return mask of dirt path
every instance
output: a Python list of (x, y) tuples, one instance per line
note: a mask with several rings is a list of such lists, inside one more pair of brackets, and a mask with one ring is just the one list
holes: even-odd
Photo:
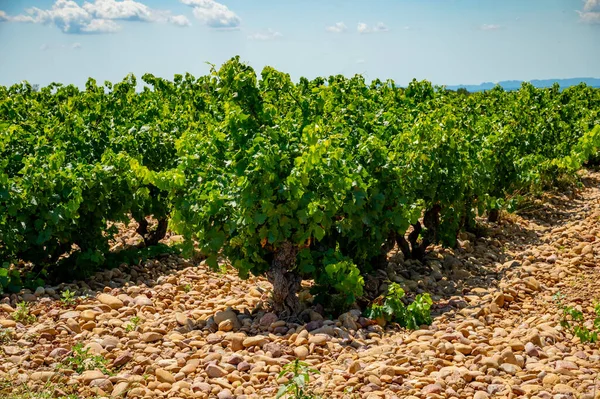
[[(585, 172), (585, 187), (570, 198), (565, 195), (550, 196), (526, 217), (513, 216), (497, 225), (489, 225), (486, 238), (461, 235), (461, 249), (455, 251), (439, 249), (432, 253), (426, 265), (403, 262), (399, 254), (390, 254), (389, 268), (367, 282), (367, 289), (381, 291), (384, 279), (401, 283), (409, 292), (430, 292), (437, 302), (433, 326), (413, 332), (373, 326), (356, 330), (361, 321), (352, 311), (331, 322), (315, 312), (306, 312), (306, 324), (289, 323), (259, 309), (268, 297), (269, 284), (261, 278), (242, 281), (232, 275), (210, 272), (204, 267), (173, 256), (101, 273), (86, 283), (63, 285), (4, 299), (0, 305), (0, 388), (6, 395), (19, 390), (21, 397), (41, 397), (33, 392), (46, 391), (45, 397), (86, 397), (259, 398), (274, 397), (281, 381), (276, 378), (283, 365), (298, 357), (321, 371), (310, 380), (315, 392), (326, 397), (405, 398), (600, 398), (600, 353), (598, 344), (582, 344), (560, 325), (562, 314), (555, 299), (559, 292), (563, 303), (582, 310), (587, 320), (593, 320), (593, 302), (600, 297), (600, 173)], [(28, 301), (37, 320), (29, 325), (10, 316), (22, 298)], [(91, 297), (78, 298), (75, 303), (60, 303), (60, 294), (67, 289)], [(79, 343), (86, 349), (73, 356), (71, 350)]]

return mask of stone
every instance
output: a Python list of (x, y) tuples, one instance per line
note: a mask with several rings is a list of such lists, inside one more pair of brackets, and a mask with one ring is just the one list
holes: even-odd
[(94, 321), (98, 315), (99, 313), (92, 310), (85, 310), (81, 312), (80, 317), (82, 320), (87, 321)]
[(518, 366), (518, 362), (512, 350), (512, 348), (508, 347), (503, 350), (500, 354), (500, 362), (502, 363), (506, 363)]
[(314, 344), (319, 346), (321, 345), (325, 345), (330, 339), (331, 338), (327, 335), (322, 334), (318, 334), (309, 337), (309, 344)]
[(243, 340), (243, 347), (248, 348), (256, 346), (261, 347), (267, 343), (269, 342), (268, 339), (263, 336), (252, 336), (254, 337), (249, 337)]
[(507, 363), (502, 363), (499, 368), (501, 370), (511, 375), (515, 375), (520, 369), (519, 367), (513, 364)]
[(160, 334), (156, 332), (148, 332), (143, 334), (142, 334), (140, 338), (143, 342), (150, 343), (162, 340), (163, 336)]
[(478, 391), (474, 393), (473, 399), (488, 399), (489, 397), (488, 393), (484, 391)]
[(234, 329), (234, 325), (233, 321), (229, 320), (224, 320), (218, 324), (218, 330), (226, 332), (231, 331)]
[(231, 329), (236, 329), (237, 331), (240, 327), (241, 329), (241, 324), (238, 318), (237, 319), (237, 315), (232, 309), (228, 309), (220, 312), (217, 312), (214, 316), (214, 322), (218, 325), (222, 323), (223, 321), (228, 320), (231, 324), (233, 328)]
[(209, 378), (218, 378), (226, 376), (228, 374), (226, 370), (221, 367), (217, 366), (218, 365), (209, 364), (206, 368), (206, 372)]
[(357, 330), (360, 328), (357, 322), (358, 318), (351, 312), (346, 312), (339, 316), (338, 319), (342, 324), (342, 326), (350, 330)]
[(99, 378), (101, 379), (96, 379), (91, 381), (89, 385), (91, 387), (96, 387), (102, 389), (102, 391), (110, 393), (113, 389), (113, 385), (111, 381), (107, 378)]
[(121, 353), (117, 356), (113, 362), (113, 367), (120, 367), (126, 364), (133, 359), (133, 354), (128, 350)]
[(54, 349), (50, 352), (49, 357), (56, 358), (54, 359), (59, 359), (65, 356), (70, 352), (68, 349), (59, 347)]
[(188, 322), (189, 319), (184, 313), (178, 312), (175, 314), (175, 318), (178, 324), (182, 326), (186, 326)]
[(4, 319), (0, 319), (0, 326), (4, 328), (12, 328), (16, 327), (16, 322), (13, 320)]
[(220, 399), (234, 399), (234, 396), (230, 389), (223, 389), (217, 394), (217, 398)]
[(139, 307), (148, 306), (152, 306), (154, 305), (151, 299), (144, 295), (138, 295), (140, 296), (136, 296), (133, 300), (134, 305)]
[(126, 394), (129, 387), (130, 383), (126, 381), (122, 381), (114, 385), (113, 389), (111, 393), (111, 397), (116, 398), (125, 397)]
[(548, 373), (543, 377), (542, 384), (545, 386), (553, 386), (559, 383), (561, 378), (557, 375), (552, 373)]
[(535, 291), (539, 291), (541, 286), (540, 287), (540, 283), (533, 277), (527, 277), (523, 279), (523, 281), (528, 288)]
[(184, 367), (182, 367), (180, 371), (186, 375), (192, 373), (196, 371), (200, 363), (199, 359), (190, 359)]
[(272, 324), (278, 321), (278, 316), (274, 313), (270, 312), (265, 314), (260, 318), (259, 325), (264, 328), (268, 327)]
[(273, 358), (277, 358), (281, 356), (282, 354), (282, 349), (280, 345), (276, 343), (271, 342), (264, 345), (263, 344), (262, 350), (266, 352), (270, 352)]
[(173, 375), (168, 371), (161, 368), (157, 368), (155, 371), (155, 375), (158, 381), (160, 382), (172, 384), (176, 381)]
[(442, 386), (436, 383), (437, 384), (429, 384), (422, 388), (422, 393), (426, 395), (431, 394), (438, 394), (442, 392)]
[(123, 301), (116, 297), (108, 294), (103, 293), (99, 295), (98, 295), (97, 299), (102, 303), (109, 306), (110, 308), (115, 309), (119, 309), (123, 307), (124, 305)]
[(41, 371), (37, 372), (33, 372), (29, 378), (33, 381), (38, 381), (47, 382), (51, 381), (56, 374), (55, 372), (47, 371)]
[(540, 355), (540, 353), (535, 345), (531, 342), (527, 342), (525, 345), (525, 348), (524, 348), (527, 355), (533, 357), (539, 357)]
[(307, 347), (303, 346), (299, 346), (299, 347), (294, 348), (294, 353), (296, 357), (300, 360), (305, 360), (307, 357), (309, 353), (309, 349)]
[(100, 379), (104, 379), (107, 377), (99, 370), (87, 370), (82, 373), (80, 378), (83, 382), (83, 383), (87, 385), (91, 383), (94, 380)]

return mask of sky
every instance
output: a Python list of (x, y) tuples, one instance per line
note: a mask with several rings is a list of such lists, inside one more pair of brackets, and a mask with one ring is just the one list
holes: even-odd
[(600, 0), (186, 0), (0, 0), (0, 85), (10, 85), (24, 80), (44, 86), (52, 82), (83, 86), (89, 76), (99, 81), (120, 81), (130, 72), (140, 77), (147, 72), (170, 79), (176, 74), (190, 73), (197, 76), (209, 73), (209, 63), (219, 65), (237, 54), (259, 72), (266, 64), (290, 74), (292, 78), (360, 74), (368, 79), (394, 79), (399, 86), (413, 79), (426, 79), (436, 84), (475, 84), (505, 80), (555, 79), (577, 77), (600, 77)]

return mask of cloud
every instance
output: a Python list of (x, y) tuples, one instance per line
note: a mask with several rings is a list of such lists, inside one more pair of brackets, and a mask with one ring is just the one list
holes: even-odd
[(77, 42), (76, 42), (71, 45), (71, 47), (72, 49), (77, 50), (82, 48), (82, 47), (81, 43)]
[(363, 59), (357, 59), (356, 62), (356, 64), (363, 64), (367, 62)]
[(193, 7), (193, 13), (196, 18), (209, 27), (214, 28), (237, 29), (241, 24), (241, 18), (232, 11), (226, 6), (213, 0), (180, 0), (184, 4)]
[(585, 2), (583, 10), (585, 12), (600, 12), (600, 0), (585, 0)]
[(502, 26), (495, 24), (484, 24), (480, 26), (480, 28), (481, 30), (488, 31), (498, 30), (502, 28)]
[(253, 40), (259, 40), (264, 41), (269, 40), (273, 40), (279, 37), (282, 37), (282, 34), (269, 28), (267, 31), (261, 32), (257, 32), (247, 37), (250, 39)]
[(51, 47), (47, 44), (45, 43), (41, 45), (40, 48), (41, 51), (45, 51), (49, 49)]
[(56, 0), (51, 9), (42, 9), (35, 7), (27, 9), (25, 15), (9, 16), (4, 12), (0, 10), (0, 21), (30, 23), (51, 24), (61, 29), (64, 33), (79, 34), (104, 33), (115, 33), (121, 28), (115, 21), (128, 21), (170, 23), (180, 26), (190, 25), (186, 17), (181, 15), (173, 16), (167, 11), (154, 10), (142, 3), (132, 0), (94, 0), (90, 2), (86, 2), (81, 6), (73, 0)]
[(178, 15), (174, 16), (170, 16), (168, 19), (169, 22), (175, 25), (184, 27), (185, 26), (190, 26), (191, 24), (189, 20), (185, 16), (181, 15)]
[(347, 26), (342, 22), (338, 22), (334, 24), (334, 25), (326, 27), (326, 30), (330, 32), (337, 33), (341, 33), (346, 31), (347, 30)]
[(357, 26), (357, 29), (358, 33), (362, 34), (375, 33), (385, 32), (389, 31), (389, 29), (385, 24), (381, 22), (377, 23), (374, 27), (370, 27), (365, 23), (359, 22)]
[(600, 24), (600, 0), (584, 0), (584, 5), (582, 11), (577, 11), (580, 17), (580, 20), (585, 23), (592, 23), (592, 24), (596, 23)]

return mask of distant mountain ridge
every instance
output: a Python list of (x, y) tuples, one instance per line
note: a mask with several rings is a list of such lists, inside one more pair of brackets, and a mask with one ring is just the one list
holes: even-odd
[[(577, 85), (583, 82), (589, 86), (597, 88), (600, 88), (600, 79), (596, 78), (569, 78), (567, 79), (556, 79), (534, 80), (529, 81), (531, 84), (538, 88), (544, 88), (551, 87), (554, 83), (558, 83), (562, 89), (563, 88)], [(523, 81), (513, 80), (501, 81), (497, 83), (485, 82), (478, 85), (460, 85), (446, 86), (447, 89), (456, 90), (460, 88), (464, 88), (470, 92), (475, 92), (493, 89), (498, 84), (506, 90), (516, 90), (520, 88)]]

